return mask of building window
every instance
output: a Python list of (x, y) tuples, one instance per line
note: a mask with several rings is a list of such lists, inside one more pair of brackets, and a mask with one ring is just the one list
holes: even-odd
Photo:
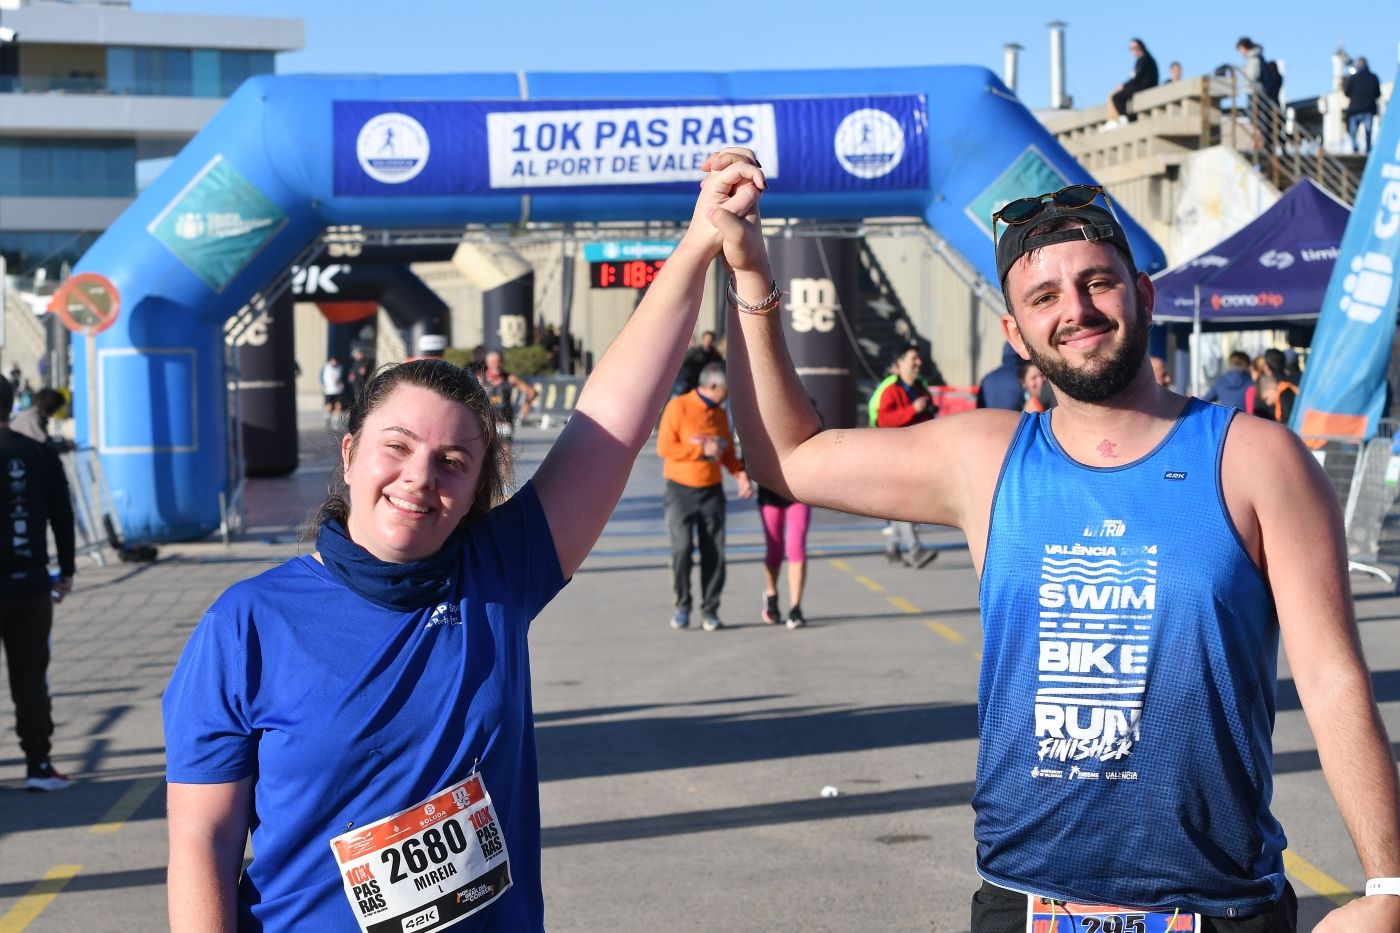
[(56, 279), (64, 273), (66, 267), (70, 271), (99, 235), (98, 231), (30, 231), (0, 230), (0, 253), (7, 262), (7, 274), (29, 278), (42, 267), (49, 279)]
[(220, 98), (220, 53), (214, 50), (199, 49), (193, 51), (192, 78), (192, 96), (200, 98)]
[(261, 74), (272, 74), (275, 69), (274, 53), (256, 51), (130, 47), (111, 46), (107, 50), (107, 88), (111, 93), (137, 95), (212, 98), (228, 97), (247, 78)]
[(135, 147), (132, 141), (90, 142), (47, 140), (0, 140), (0, 196), (41, 197), (132, 197), (136, 192)]

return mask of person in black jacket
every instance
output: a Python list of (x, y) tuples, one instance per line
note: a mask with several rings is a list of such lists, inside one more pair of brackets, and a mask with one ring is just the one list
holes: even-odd
[[(53, 727), (47, 677), (53, 605), (70, 591), (75, 570), (74, 520), (68, 486), (57, 453), (47, 446), (10, 429), (8, 417), (13, 403), (13, 388), (8, 381), (0, 380), (0, 466), (5, 471), (0, 487), (0, 565), (7, 571), (0, 575), (0, 637), (6, 657), (12, 696), (16, 709), (16, 728), (27, 763), (26, 788), (37, 791), (54, 791), (68, 787), (68, 778), (54, 769), (49, 760)], [(51, 581), (48, 568), (47, 531), (51, 526), (56, 544), (60, 576)]]
[(1136, 115), (1128, 113), (1128, 105), (1131, 99), (1136, 93), (1158, 85), (1159, 81), (1158, 67), (1153, 56), (1149, 53), (1141, 39), (1134, 38), (1129, 41), (1129, 50), (1136, 58), (1132, 76), (1114, 89), (1109, 101), (1109, 125), (1121, 125), (1136, 119)]
[[(1367, 154), (1373, 141), (1374, 121), (1381, 92), (1379, 78), (1369, 69), (1366, 57), (1358, 57), (1355, 62), (1355, 70), (1345, 81), (1343, 89), (1348, 99), (1348, 105), (1345, 112), (1349, 135), (1353, 143), (1354, 152)], [(1365, 142), (1361, 141), (1364, 134)]]
[(1015, 411), (1020, 411), (1024, 403), (1024, 392), (1018, 376), (1018, 369), (1021, 359), (1009, 342), (1004, 346), (1001, 365), (984, 376), (978, 387), (976, 408), (997, 408)]

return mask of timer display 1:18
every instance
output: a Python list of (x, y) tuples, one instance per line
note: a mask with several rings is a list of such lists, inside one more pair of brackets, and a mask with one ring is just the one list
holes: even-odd
[(590, 277), (592, 288), (629, 288), (642, 289), (650, 285), (666, 260), (638, 260), (623, 261), (603, 261), (590, 263)]

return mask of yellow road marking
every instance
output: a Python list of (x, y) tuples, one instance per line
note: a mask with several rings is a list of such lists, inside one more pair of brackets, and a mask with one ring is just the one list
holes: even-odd
[[(935, 620), (929, 620), (924, 623), (927, 628), (953, 644), (963, 644), (967, 641), (964, 636), (956, 630), (941, 621)], [(888, 602), (901, 611), (908, 614), (922, 614), (923, 610), (905, 598), (898, 596), (887, 596)], [(980, 662), (980, 651), (977, 655)]]
[(963, 644), (966, 640), (962, 634), (944, 623), (936, 620), (925, 621), (925, 626), (945, 639), (955, 644)]
[(6, 913), (0, 917), (0, 933), (19, 933), (35, 920), (72, 878), (80, 872), (83, 866), (75, 864), (55, 865)]
[(1289, 849), (1284, 851), (1283, 855), (1286, 872), (1315, 892), (1338, 906), (1343, 906), (1358, 897), (1357, 893), (1350, 890), (1346, 886)]
[(844, 560), (836, 558), (832, 558), (827, 562), (836, 570), (844, 572), (852, 572), (852, 566)]
[(136, 781), (116, 802), (103, 817), (100, 821), (92, 826), (90, 831), (94, 833), (114, 833), (121, 829), (124, 824), (164, 781), (149, 778)]
[(864, 575), (858, 575), (854, 578), (860, 583), (873, 592), (882, 592), (884, 588), (881, 584), (869, 577)]

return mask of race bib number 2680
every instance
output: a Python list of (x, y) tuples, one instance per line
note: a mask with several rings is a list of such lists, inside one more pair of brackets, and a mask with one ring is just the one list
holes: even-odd
[(512, 883), (503, 833), (480, 774), (474, 774), (463, 782), (443, 790), (416, 805), (333, 839), (331, 845), (351, 908), (363, 933), (422, 933), (446, 928), (487, 906), (508, 889)]

